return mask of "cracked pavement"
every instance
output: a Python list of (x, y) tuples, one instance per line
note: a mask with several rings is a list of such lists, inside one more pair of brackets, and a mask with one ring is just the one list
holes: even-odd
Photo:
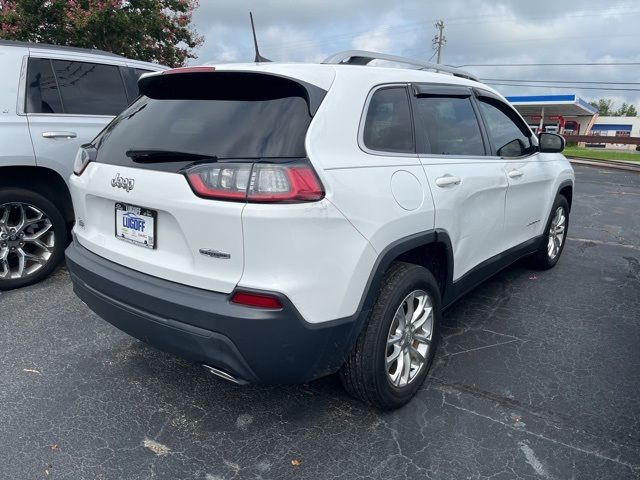
[(42, 284), (0, 294), (0, 477), (4, 479), (345, 479), (374, 478), (613, 479), (640, 478), (640, 174), (576, 165), (577, 183), (567, 245), (556, 269), (535, 273), (519, 262), (476, 289), (445, 314), (442, 342), (428, 380), (410, 404), (394, 413), (379, 413), (347, 397), (333, 376), (303, 386), (241, 387), (218, 379), (201, 368), (151, 348), (123, 334), (90, 312), (74, 295), (64, 267)]

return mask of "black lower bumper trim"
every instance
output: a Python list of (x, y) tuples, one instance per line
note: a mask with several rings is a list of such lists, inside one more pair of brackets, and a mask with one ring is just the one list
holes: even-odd
[(306, 322), (286, 296), (279, 295), (283, 309), (278, 311), (254, 309), (230, 303), (228, 295), (178, 284), (137, 272), (104, 259), (73, 242), (66, 251), (67, 265), (70, 272), (76, 294), (96, 313), (111, 324), (146, 343), (194, 362), (206, 364), (229, 373), (240, 382), (263, 383), (303, 383), (337, 371), (352, 347), (359, 330), (359, 316), (317, 325)]

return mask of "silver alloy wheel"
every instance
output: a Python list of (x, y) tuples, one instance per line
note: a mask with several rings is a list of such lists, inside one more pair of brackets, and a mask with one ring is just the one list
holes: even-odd
[(427, 292), (420, 290), (415, 290), (406, 296), (396, 311), (388, 333), (385, 364), (387, 375), (392, 384), (397, 387), (404, 387), (415, 379), (426, 364), (432, 339), (434, 319), (433, 305)]
[(566, 217), (563, 206), (559, 206), (556, 210), (550, 226), (549, 233), (547, 251), (549, 257), (552, 261), (557, 257), (564, 241), (566, 226)]
[(18, 279), (26, 277), (36, 272), (45, 266), (54, 252), (55, 242), (55, 236), (51, 220), (38, 208), (30, 204), (14, 202), (0, 205), (0, 280)]

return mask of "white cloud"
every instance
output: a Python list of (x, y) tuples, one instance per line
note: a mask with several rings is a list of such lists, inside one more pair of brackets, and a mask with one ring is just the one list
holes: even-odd
[[(428, 59), (433, 53), (432, 42), (435, 20), (444, 19), (447, 42), (444, 48), (443, 62), (454, 65), (474, 63), (533, 63), (625, 61), (640, 61), (640, 51), (637, 47), (637, 23), (640, 18), (640, 4), (627, 0), (608, 3), (602, 0), (583, 1), (575, 4), (546, 0), (531, 2), (500, 0), (449, 0), (445, 2), (427, 2), (423, 0), (326, 0), (322, 2), (315, 0), (264, 0), (258, 4), (253, 0), (217, 1), (203, 0), (194, 15), (194, 23), (206, 40), (198, 53), (200, 58), (192, 63), (252, 60), (254, 54), (248, 12), (253, 9), (261, 54), (273, 60), (318, 61), (335, 52), (356, 48)], [(467, 68), (483, 78), (640, 82), (640, 69), (636, 67), (473, 67)], [(550, 93), (577, 93), (584, 98), (615, 97), (617, 102), (632, 101), (640, 108), (640, 92), (624, 91), (599, 91), (576, 88), (570, 89), (497, 86), (505, 94)], [(637, 89), (640, 85), (625, 87)]]
[(391, 50), (393, 46), (391, 37), (384, 31), (378, 28), (354, 38), (351, 43), (354, 49), (382, 52), (387, 52)]

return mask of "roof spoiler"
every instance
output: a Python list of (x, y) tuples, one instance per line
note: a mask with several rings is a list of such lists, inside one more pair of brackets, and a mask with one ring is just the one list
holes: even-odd
[(146, 74), (139, 78), (138, 85), (141, 94), (154, 99), (215, 100), (251, 100), (274, 99), (294, 95), (304, 98), (308, 105), (310, 114), (314, 116), (327, 92), (321, 88), (298, 79), (268, 72), (221, 70), (217, 70), (211, 66), (201, 67), (186, 67)]

